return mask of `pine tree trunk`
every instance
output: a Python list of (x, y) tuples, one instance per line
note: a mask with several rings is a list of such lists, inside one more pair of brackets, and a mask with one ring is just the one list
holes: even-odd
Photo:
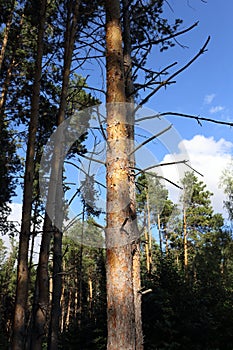
[(53, 264), (53, 286), (52, 301), (51, 316), (49, 334), (48, 350), (56, 350), (59, 348), (58, 343), (59, 345), (60, 326), (61, 310), (60, 299), (61, 301), (62, 281), (62, 246), (61, 242), (62, 238), (62, 233), (58, 229), (54, 233), (54, 243), (53, 247), (54, 251)]
[(11, 26), (14, 13), (14, 10), (16, 2), (15, 0), (12, 1), (12, 5), (10, 11), (10, 12), (7, 23), (6, 24), (5, 32), (3, 38), (3, 40), (0, 53), (0, 72), (2, 68), (2, 65), (5, 55), (7, 45), (10, 31)]
[(29, 282), (28, 277), (28, 256), (30, 233), (33, 189), (34, 171), (34, 166), (35, 144), (39, 110), (40, 92), (40, 88), (42, 69), (43, 45), (43, 41), (46, 16), (46, 0), (42, 0), (40, 10), (40, 20), (38, 26), (37, 53), (32, 99), (31, 108), (31, 114), (29, 126), (28, 141), (26, 160), (26, 165), (24, 179), (23, 208), (22, 213), (22, 221), (19, 242), (18, 267), (17, 274), (17, 283), (15, 307), (13, 327), (12, 344), (12, 350), (19, 350), (24, 348), (24, 344), (26, 340), (26, 318), (28, 294), (28, 286)]
[[(62, 288), (62, 230), (56, 229), (54, 233), (53, 262), (53, 292), (51, 313), (49, 335), (48, 350), (57, 350), (59, 346), (60, 323), (61, 313), (61, 306), (60, 304)], [(70, 76), (70, 71), (74, 47), (75, 37), (77, 29), (77, 23), (79, 11), (80, 0), (76, 0), (74, 5), (71, 0), (68, 5), (68, 12), (65, 39), (64, 67), (63, 74), (62, 90), (61, 95), (57, 123), (59, 125), (65, 120), (65, 116), (67, 103), (67, 99)], [(56, 221), (60, 221), (59, 227), (62, 227), (63, 217), (63, 203), (62, 188), (57, 188), (56, 193), (56, 209), (55, 213), (56, 217)], [(58, 174), (57, 179), (62, 177), (62, 173)], [(59, 169), (62, 172), (62, 168), (60, 164)]]
[[(61, 257), (62, 241), (62, 232), (58, 230), (53, 229), (49, 216), (45, 214), (44, 224), (40, 252), (37, 274), (38, 285), (39, 287), (38, 299), (35, 303), (36, 307), (35, 314), (33, 332), (31, 345), (33, 350), (41, 349), (43, 339), (47, 332), (47, 326), (49, 306), (49, 287), (48, 264), (52, 233), (54, 233), (54, 252), (53, 275), (53, 292), (50, 329), (49, 344), (50, 349), (57, 349), (60, 317), (60, 308), (61, 288), (62, 284), (61, 279), (62, 261)], [(58, 127), (64, 120), (65, 114), (71, 63), (75, 37), (79, 7), (79, 0), (75, 4), (74, 12), (72, 19), (72, 3), (70, 2), (68, 6), (67, 22), (65, 36), (65, 42), (64, 63), (62, 89), (57, 120)], [(59, 149), (55, 149), (52, 163), (51, 176), (49, 188), (48, 200), (45, 207), (49, 208), (56, 203), (57, 207), (57, 213), (61, 214), (61, 205), (62, 197), (57, 193), (58, 189), (54, 184), (57, 183), (61, 169), (60, 163), (61, 155)], [(56, 146), (59, 148), (60, 144)]]
[(89, 277), (88, 281), (89, 293), (88, 299), (89, 303), (89, 309), (90, 317), (92, 317), (92, 308), (93, 292), (93, 283), (91, 278)]
[(186, 211), (184, 207), (183, 212), (183, 225), (184, 237), (183, 235), (184, 239), (184, 268), (187, 274), (188, 262), (188, 255), (187, 238), (187, 232), (186, 215)]
[(134, 295), (134, 303), (136, 334), (136, 344), (135, 350), (143, 350), (142, 318), (141, 311), (141, 294), (137, 291), (141, 290), (140, 263), (140, 240), (136, 217), (136, 204), (135, 181), (135, 173), (134, 169), (135, 165), (135, 154), (133, 152), (135, 146), (134, 141), (135, 137), (134, 124), (135, 126), (134, 103), (134, 87), (132, 77), (132, 63), (131, 52), (132, 48), (130, 24), (130, 4), (129, 0), (122, 0), (123, 8), (123, 40), (124, 46), (123, 50), (124, 68), (125, 94), (126, 102), (131, 104), (127, 106), (128, 135), (129, 141), (129, 151), (131, 155), (129, 161), (131, 171), (130, 174), (130, 205), (131, 215), (134, 220), (134, 234), (139, 238), (134, 243), (132, 265), (132, 275)]
[[(134, 237), (134, 226), (132, 214), (130, 206), (130, 176), (129, 159), (127, 155), (129, 152), (129, 136), (125, 105), (124, 66), (122, 44), (122, 34), (120, 24), (120, 6), (118, 0), (106, 2), (106, 53), (107, 75), (107, 102), (112, 104), (107, 106), (107, 139), (108, 143), (106, 169), (107, 167), (107, 217), (106, 240), (107, 249), (106, 262), (107, 284), (107, 303), (108, 331), (107, 350), (113, 350), (120, 349), (129, 350), (136, 349), (136, 335), (133, 275), (133, 262), (132, 241)], [(120, 106), (117, 102), (123, 103)]]
[(1, 93), (0, 102), (0, 114), (1, 118), (3, 118), (4, 114), (5, 107), (8, 93), (8, 89), (10, 84), (12, 73), (13, 68), (15, 64), (15, 58), (14, 56), (11, 60), (10, 64), (7, 70), (5, 81), (4, 81)]
[(152, 265), (152, 243), (151, 228), (150, 211), (150, 206), (149, 197), (148, 188), (147, 191), (146, 197), (147, 209), (147, 219), (148, 241), (149, 260), (149, 274), (151, 273)]
[(158, 214), (157, 217), (158, 232), (159, 234), (160, 250), (161, 256), (163, 252), (163, 248), (162, 246), (163, 242), (162, 238), (161, 227), (160, 214)]
[(168, 241), (168, 236), (166, 226), (164, 229), (165, 233), (165, 237), (166, 251), (166, 256), (168, 257), (169, 250)]
[(146, 225), (145, 225), (144, 229), (145, 243), (146, 241), (145, 245), (146, 261), (147, 272), (150, 273), (150, 265), (149, 250), (149, 242), (148, 231)]
[(77, 303), (77, 314), (78, 324), (79, 330), (81, 330), (82, 324), (82, 308), (83, 286), (83, 248), (84, 228), (84, 219), (85, 209), (85, 205), (83, 205), (82, 223), (81, 241), (79, 253), (78, 263), (77, 278)]
[[(61, 301), (61, 333), (63, 333), (65, 325), (65, 320), (66, 308), (65, 291), (66, 279), (64, 274), (62, 280), (62, 284)], [(66, 269), (65, 260), (63, 260), (63, 270), (65, 273)]]
[(65, 322), (65, 330), (67, 330), (69, 326), (70, 322), (71, 309), (72, 297), (72, 290), (70, 290), (68, 296), (67, 311)]
[[(10, 62), (8, 66), (5, 79), (3, 85), (1, 93), (0, 102), (0, 114), (1, 118), (4, 115), (5, 107), (7, 99), (9, 87), (10, 84), (13, 71), (16, 61), (16, 52), (18, 48), (19, 48), (21, 44), (20, 35), (22, 28), (24, 20), (24, 12), (21, 17), (19, 28), (17, 30), (15, 34), (14, 41), (14, 45), (12, 51), (11, 57), (10, 58)], [(4, 57), (5, 53), (6, 46), (5, 49), (3, 44), (2, 49), (3, 52), (0, 60), (0, 72), (1, 70), (2, 63), (1, 59), (3, 60), (3, 55)], [(9, 32), (7, 35), (7, 41), (8, 39)], [(10, 31), (10, 26), (9, 29)]]

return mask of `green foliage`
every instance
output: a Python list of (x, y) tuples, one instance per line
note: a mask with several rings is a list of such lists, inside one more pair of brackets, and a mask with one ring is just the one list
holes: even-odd
[(14, 296), (16, 280), (16, 269), (17, 249), (18, 249), (17, 245), (13, 239), (10, 240), (10, 248), (5, 246), (2, 239), (0, 239), (0, 348), (7, 350), (9, 345), (9, 339), (11, 332), (11, 327), (10, 329), (14, 308)]
[[(85, 223), (77, 222), (68, 233), (64, 240), (64, 265), (65, 267), (63, 283), (65, 288), (65, 305), (63, 305), (65, 314), (67, 312), (68, 296), (72, 296), (71, 313), (69, 324), (64, 330), (61, 341), (62, 345), (62, 349), (105, 349), (106, 345), (106, 294), (105, 290), (106, 286), (105, 275), (105, 254), (102, 248), (93, 248), (90, 243), (90, 247), (82, 244), (83, 235), (87, 234), (91, 236), (93, 240), (100, 243), (103, 238), (100, 230), (94, 226), (92, 220), (89, 220), (85, 227)], [(92, 283), (92, 296), (90, 296), (90, 280)], [(75, 306), (75, 299), (77, 303)]]
[(143, 295), (143, 320), (145, 340), (145, 350), (160, 349), (209, 349), (213, 350), (222, 349), (232, 349), (233, 339), (231, 329), (233, 320), (232, 316), (229, 312), (233, 305), (233, 295), (226, 290), (224, 284), (221, 279), (220, 274), (216, 276), (213, 274), (209, 275), (210, 271), (206, 271), (199, 282), (192, 283), (186, 281), (182, 273), (174, 263), (174, 259), (164, 258), (157, 262), (157, 270), (155, 274), (144, 280), (146, 287), (151, 288), (153, 292)]
[(220, 186), (224, 189), (224, 192), (226, 196), (226, 200), (224, 201), (224, 205), (228, 213), (229, 220), (232, 221), (233, 221), (233, 162), (231, 162), (227, 168), (223, 171), (220, 182)]

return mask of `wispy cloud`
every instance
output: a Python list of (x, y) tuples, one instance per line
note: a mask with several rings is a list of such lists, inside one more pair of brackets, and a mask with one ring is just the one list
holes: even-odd
[(215, 106), (210, 108), (209, 112), (212, 114), (219, 112), (223, 110), (224, 110), (225, 107), (218, 105), (220, 106)]
[(211, 104), (216, 95), (217, 94), (212, 93), (214, 94), (209, 94), (204, 97), (204, 103), (207, 104)]

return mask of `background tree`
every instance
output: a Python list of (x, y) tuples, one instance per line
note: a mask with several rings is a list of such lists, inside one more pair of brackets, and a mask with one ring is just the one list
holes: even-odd
[(232, 161), (229, 166), (223, 171), (220, 181), (220, 185), (224, 190), (225, 195), (226, 193), (226, 199), (224, 202), (224, 206), (226, 209), (228, 213), (228, 217), (231, 222), (233, 219), (233, 208), (232, 204), (233, 194), (233, 185), (232, 166)]
[(24, 347), (25, 339), (25, 329), (27, 320), (26, 317), (27, 304), (28, 286), (29, 281), (28, 278), (28, 251), (30, 235), (31, 223), (32, 198), (33, 192), (34, 164), (35, 147), (37, 126), (38, 122), (40, 90), (40, 83), (42, 72), (43, 45), (46, 17), (46, 1), (43, 0), (40, 5), (39, 10), (39, 15), (37, 19), (37, 27), (38, 31), (37, 44), (37, 54), (35, 62), (35, 74), (34, 78), (32, 99), (31, 106), (31, 112), (29, 128), (29, 133), (24, 182), (24, 194), (22, 216), (22, 223), (19, 244), (18, 266), (17, 277), (17, 283), (15, 309), (14, 318), (12, 342), (12, 349), (21, 349)]

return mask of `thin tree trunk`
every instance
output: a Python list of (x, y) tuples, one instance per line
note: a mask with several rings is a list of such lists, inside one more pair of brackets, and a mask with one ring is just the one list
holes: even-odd
[(10, 84), (12, 73), (13, 68), (15, 64), (15, 57), (13, 57), (7, 70), (5, 81), (4, 81), (1, 93), (0, 102), (0, 114), (2, 119), (4, 115), (5, 106), (7, 98), (8, 90)]
[[(63, 274), (62, 283), (61, 301), (61, 333), (63, 333), (65, 324), (65, 312), (66, 306), (65, 293), (65, 289), (66, 281), (65, 274)], [(63, 260), (63, 271), (66, 271), (66, 267), (65, 260)]]
[(52, 235), (52, 225), (50, 219), (46, 212), (44, 222), (42, 239), (41, 242), (39, 259), (35, 287), (34, 308), (32, 318), (33, 316), (33, 324), (32, 328), (31, 337), (30, 349), (32, 350), (41, 349), (43, 339), (47, 333), (46, 328), (46, 324), (48, 315), (49, 301), (49, 282), (48, 265), (50, 249), (50, 243)]
[(93, 283), (91, 278), (89, 277), (88, 281), (89, 293), (88, 299), (89, 303), (89, 313), (91, 319), (92, 317), (92, 309), (93, 293)]
[(151, 229), (150, 212), (150, 208), (149, 197), (148, 188), (147, 190), (146, 198), (147, 208), (147, 219), (148, 235), (148, 239), (149, 261), (149, 274), (151, 273), (152, 265), (152, 240)]
[[(21, 17), (19, 28), (18, 28), (15, 36), (15, 40), (9, 65), (8, 66), (4, 83), (2, 88), (0, 100), (0, 114), (1, 118), (4, 115), (5, 107), (7, 99), (8, 94), (8, 90), (10, 83), (12, 75), (13, 69), (16, 63), (16, 52), (20, 45), (21, 44), (20, 35), (23, 24), (24, 18), (24, 12)], [(2, 64), (1, 59), (0, 61), (0, 67)], [(3, 48), (2, 46), (2, 50), (4, 50)], [(1, 72), (1, 67), (0, 70)]]
[(40, 89), (42, 69), (43, 45), (43, 41), (46, 16), (46, 0), (42, 0), (40, 10), (40, 20), (38, 26), (37, 53), (32, 97), (30, 122), (29, 125), (28, 142), (24, 180), (23, 206), (22, 215), (22, 222), (19, 243), (18, 265), (17, 276), (17, 283), (15, 307), (12, 340), (12, 350), (18, 350), (23, 349), (26, 338), (26, 317), (28, 294), (28, 286), (29, 282), (28, 277), (28, 254), (30, 234), (33, 188), (34, 172), (34, 160), (35, 150), (36, 134), (38, 121), (40, 94)]
[(166, 250), (166, 256), (168, 256), (169, 249), (168, 242), (168, 236), (166, 226), (164, 229), (165, 234), (165, 238)]
[(134, 236), (137, 236), (132, 250), (133, 254), (132, 265), (132, 277), (133, 283), (135, 316), (136, 338), (136, 345), (135, 350), (143, 350), (143, 344), (142, 322), (141, 307), (141, 294), (137, 291), (141, 290), (140, 261), (140, 240), (136, 217), (136, 204), (135, 181), (135, 173), (134, 169), (135, 165), (135, 154), (132, 152), (135, 146), (134, 141), (135, 137), (134, 124), (135, 126), (134, 103), (134, 86), (132, 78), (132, 63), (131, 52), (132, 48), (130, 24), (130, 0), (123, 0), (123, 40), (124, 46), (123, 50), (124, 68), (125, 96), (126, 100), (131, 105), (127, 105), (127, 115), (129, 139), (129, 151), (131, 155), (129, 161), (131, 171), (130, 174), (130, 207), (132, 218), (134, 221), (133, 230), (134, 228)]
[(54, 251), (53, 264), (53, 284), (52, 303), (51, 316), (49, 334), (48, 350), (56, 350), (60, 347), (58, 345), (59, 343), (60, 327), (61, 307), (60, 302), (61, 298), (62, 284), (62, 244), (61, 246), (62, 234), (60, 230), (56, 230), (54, 234), (54, 243), (53, 247)]
[(77, 310), (78, 325), (79, 329), (81, 329), (82, 323), (82, 306), (83, 286), (83, 248), (84, 228), (84, 221), (85, 209), (85, 205), (83, 205), (82, 222), (81, 241), (79, 254), (78, 265), (77, 278), (78, 282), (78, 286), (77, 305), (78, 309)]
[(163, 244), (162, 239), (161, 227), (160, 214), (158, 214), (157, 217), (158, 230), (159, 236), (160, 248), (160, 252), (162, 256), (163, 251), (162, 242)]
[(145, 246), (146, 256), (146, 260), (147, 272), (150, 273), (150, 266), (149, 251), (149, 242), (148, 231), (146, 226), (145, 224), (144, 230), (145, 242), (146, 240)]
[[(106, 167), (107, 169), (107, 217), (106, 240), (107, 250), (106, 254), (107, 294), (108, 335), (107, 344), (107, 350), (113, 350), (120, 349), (131, 350), (136, 348), (135, 306), (134, 301), (132, 247), (131, 241), (133, 238), (133, 220), (130, 209), (130, 174), (128, 154), (129, 148), (127, 122), (125, 106), (124, 66), (122, 44), (122, 34), (120, 24), (120, 5), (118, 0), (106, 1), (106, 53), (107, 75), (107, 103), (112, 103), (107, 108), (107, 138), (108, 142)], [(119, 105), (118, 102), (124, 103)]]
[(7, 46), (10, 30), (14, 13), (14, 10), (16, 2), (17, 1), (13, 0), (10, 12), (6, 26), (3, 39), (0, 55), (0, 72), (2, 68), (2, 64), (4, 59)]
[[(40, 350), (42, 346), (42, 341), (47, 332), (47, 325), (49, 306), (49, 287), (48, 264), (52, 234), (54, 232), (54, 259), (53, 270), (55, 271), (53, 274), (53, 292), (51, 316), (50, 335), (49, 345), (50, 349), (57, 348), (60, 313), (61, 281), (61, 260), (62, 232), (58, 230), (54, 230), (50, 219), (47, 213), (45, 215), (42, 239), (41, 244), (37, 276), (38, 284), (39, 288), (38, 299), (35, 303), (36, 307), (35, 314), (31, 346), (33, 350)], [(65, 44), (64, 63), (62, 89), (57, 122), (58, 127), (64, 120), (66, 107), (66, 100), (68, 92), (69, 76), (76, 30), (79, 5), (79, 0), (76, 0), (75, 7), (72, 20), (70, 19), (72, 7), (71, 1), (69, 4), (67, 19), (67, 25), (65, 35)], [(55, 203), (61, 207), (60, 201), (62, 200), (56, 192), (57, 192), (56, 184), (58, 180), (61, 167), (60, 161), (61, 157), (59, 146), (59, 143), (54, 151), (54, 156), (52, 162), (48, 199), (46, 205), (46, 209), (54, 207)], [(60, 216), (61, 214), (60, 209), (57, 208)]]
[(187, 238), (187, 230), (186, 215), (186, 211), (184, 207), (183, 212), (183, 228), (184, 234), (183, 232), (184, 238), (183, 236), (184, 240), (184, 268), (187, 273), (188, 261), (188, 255)]
[(70, 289), (68, 296), (67, 311), (65, 323), (65, 330), (67, 330), (69, 326), (70, 322), (71, 307), (72, 297), (72, 290)]
[(75, 285), (74, 289), (75, 287), (74, 302), (74, 314), (75, 318), (77, 318), (78, 308), (78, 295), (79, 287), (78, 283), (79, 285), (78, 277), (78, 273), (75, 269), (75, 284), (73, 285)]
[[(57, 350), (59, 346), (59, 341), (61, 309), (60, 301), (61, 297), (62, 279), (62, 230), (56, 229), (54, 235), (54, 253), (53, 257), (54, 261), (53, 268), (53, 294), (51, 314), (48, 349), (51, 350)], [(64, 65), (62, 88), (59, 110), (57, 124), (59, 125), (64, 121), (67, 103), (68, 87), (69, 89), (70, 71), (74, 47), (75, 37), (77, 29), (77, 25), (79, 10), (80, 0), (76, 0), (75, 4), (70, 0), (67, 22), (65, 37), (65, 42)], [(56, 197), (56, 209), (55, 214), (60, 221), (59, 227), (62, 227), (63, 216), (62, 211), (63, 201), (62, 192), (62, 188), (57, 188)], [(62, 174), (58, 174), (58, 178), (62, 176)], [(59, 169), (62, 171), (61, 163)]]

